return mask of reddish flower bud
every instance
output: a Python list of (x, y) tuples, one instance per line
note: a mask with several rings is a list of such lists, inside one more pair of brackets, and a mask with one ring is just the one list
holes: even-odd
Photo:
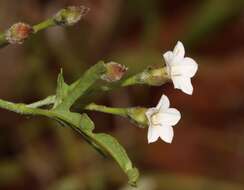
[(110, 62), (106, 64), (107, 72), (102, 77), (102, 79), (108, 82), (115, 82), (121, 79), (124, 75), (127, 70), (127, 69), (128, 68), (123, 65), (119, 64), (115, 62)]
[(7, 30), (5, 34), (6, 38), (7, 41), (12, 44), (21, 44), (29, 37), (32, 32), (33, 34), (33, 28), (29, 25), (28, 24), (19, 22), (13, 25)]

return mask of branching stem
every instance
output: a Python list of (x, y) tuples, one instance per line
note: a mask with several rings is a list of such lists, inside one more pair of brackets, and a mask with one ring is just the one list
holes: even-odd
[[(70, 6), (57, 12), (54, 16), (47, 19), (43, 21), (38, 24), (32, 26), (32, 28), (30, 25), (31, 30), (30, 34), (34, 35), (41, 31), (49, 28), (52, 27), (60, 25), (61, 26), (70, 26), (78, 22), (82, 17), (86, 15), (86, 14), (89, 10), (90, 9), (84, 6)], [(2, 48), (10, 44), (10, 39), (8, 38), (7, 31), (8, 31), (12, 29), (10, 28), (6, 31), (0, 33), (0, 48)], [(19, 33), (24, 33), (25, 29), (21, 28), (15, 28), (15, 30), (14, 31), (10, 31), (11, 35), (14, 35), (11, 37), (15, 37), (15, 35), (19, 37)], [(20, 44), (27, 38), (29, 37), (29, 35), (25, 33), (27, 36), (24, 36), (23, 40)], [(19, 24), (17, 23), (12, 26)], [(23, 23), (18, 23), (21, 24), (25, 24)]]

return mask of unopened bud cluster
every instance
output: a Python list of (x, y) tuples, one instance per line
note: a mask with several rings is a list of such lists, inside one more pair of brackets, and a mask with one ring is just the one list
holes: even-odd
[(72, 6), (68, 7), (59, 11), (53, 18), (55, 22), (59, 25), (61, 25), (70, 26), (75, 24), (83, 17), (88, 13), (90, 9), (88, 7), (82, 6)]
[(114, 62), (110, 62), (106, 64), (106, 67), (107, 71), (102, 77), (102, 79), (108, 82), (115, 82), (120, 80), (124, 75), (127, 70), (127, 67), (118, 63)]
[(33, 28), (29, 25), (25, 23), (20, 22), (13, 25), (6, 31), (5, 36), (6, 39), (9, 43), (14, 44), (22, 44), (33, 32)]

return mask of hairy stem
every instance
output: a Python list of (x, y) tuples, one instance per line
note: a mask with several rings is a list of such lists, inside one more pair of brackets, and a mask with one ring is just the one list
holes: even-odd
[(77, 125), (78, 121), (73, 119), (70, 119), (70, 114), (75, 114), (77, 113), (65, 112), (66, 113), (59, 112), (52, 110), (48, 110), (44, 109), (36, 108), (31, 107), (25, 104), (19, 103), (14, 103), (0, 99), (0, 108), (2, 108), (16, 113), (24, 115), (43, 116), (53, 119), (57, 120), (60, 119), (75, 126)]
[[(87, 92), (87, 95), (90, 96), (93, 94), (113, 90), (120, 87), (126, 87), (136, 85), (154, 85), (149, 82), (148, 83), (148, 78), (142, 78), (147, 75), (146, 74), (144, 74), (148, 72), (147, 70), (144, 71), (138, 74), (136, 74), (128, 78), (121, 82), (111, 83), (106, 85), (100, 86), (97, 88), (93, 88), (88, 91), (90, 92)], [(54, 104), (56, 96), (54, 95), (53, 95), (44, 99), (33, 103), (28, 105), (29, 106), (34, 108), (41, 107), (47, 105)], [(160, 85), (161, 85), (170, 81), (167, 75), (165, 74), (161, 76), (160, 81)], [(151, 70), (150, 72), (153, 73), (158, 73), (160, 70), (161, 74), (166, 68), (164, 66), (163, 68)], [(75, 87), (78, 83), (78, 81), (77, 81), (70, 85), (71, 87)], [(157, 86), (159, 84), (157, 83), (153, 84)], [(155, 80), (154, 77), (153, 80)]]
[(0, 99), (0, 108), (2, 108), (19, 114), (28, 115), (38, 115), (49, 116), (48, 111), (46, 110), (35, 108), (28, 107), (27, 105), (20, 103), (14, 103)]
[(56, 109), (60, 109), (60, 108), (64, 109), (69, 110), (72, 105), (82, 96), (87, 92), (89, 88), (93, 86), (97, 80), (99, 80), (104, 73), (106, 73), (106, 68), (104, 62), (98, 62), (97, 64), (93, 66), (89, 69), (75, 82), (71, 85), (69, 86), (70, 88), (66, 95), (62, 99), (61, 103), (56, 107)]
[(53, 18), (49, 18), (51, 19), (48, 19), (40, 23), (33, 26), (34, 33), (33, 31), (34, 35), (35, 34), (41, 31), (46, 29), (57, 25)]
[(127, 117), (127, 109), (125, 108), (115, 108), (109, 107), (102, 105), (98, 105), (94, 103), (92, 103), (88, 105), (83, 109), (91, 111), (97, 111), (110, 114), (116, 115), (124, 117)]
[(148, 125), (148, 121), (145, 114), (147, 110), (147, 108), (143, 107), (136, 107), (126, 108), (110, 107), (102, 105), (98, 105), (94, 103), (91, 103), (89, 104), (83, 108), (84, 110), (95, 111), (109, 114), (116, 115), (129, 119), (132, 123), (136, 123), (137, 125), (138, 126), (143, 128), (147, 126)]
[[(84, 6), (70, 6), (57, 12), (54, 16), (47, 19), (35, 25), (29, 27), (32, 29), (32, 32), (30, 32), (31, 35), (25, 33), (25, 35), (26, 35), (21, 43), (18, 44), (20, 44), (27, 38), (32, 35), (36, 34), (41, 31), (49, 28), (52, 27), (60, 25), (63, 26), (70, 26), (76, 23), (84, 16), (85, 16), (89, 9), (90, 8), (88, 8)], [(7, 31), (12, 30), (11, 29), (10, 27), (8, 30), (4, 32), (0, 33), (0, 48), (2, 48), (10, 44), (12, 42), (11, 41), (7, 36)], [(17, 29), (13, 31), (10, 31), (14, 38), (15, 35), (19, 37), (19, 33), (21, 33), (25, 32), (22, 27), (22, 29)]]
[(5, 38), (5, 34), (4, 33), (0, 33), (0, 48), (1, 48), (8, 44), (7, 40)]
[(32, 103), (27, 105), (27, 107), (32, 108), (36, 108), (48, 105), (54, 104), (55, 102), (56, 97), (54, 94), (53, 96), (49, 96), (46, 98), (42, 100)]

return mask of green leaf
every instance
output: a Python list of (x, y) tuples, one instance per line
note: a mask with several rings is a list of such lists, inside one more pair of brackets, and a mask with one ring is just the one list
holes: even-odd
[[(85, 140), (96, 150), (103, 156), (107, 156), (107, 153), (102, 150), (93, 140), (87, 133), (92, 132), (95, 126), (88, 116), (85, 114), (80, 115), (79, 113), (76, 113), (68, 111), (58, 110), (54, 110), (53, 113), (55, 113), (56, 117), (54, 119), (60, 123), (60, 125), (66, 127), (70, 127), (76, 131), (83, 136), (84, 140)], [(81, 124), (82, 122), (82, 126), (81, 128)]]
[[(5, 101), (0, 99), (0, 107), (20, 114), (40, 116), (44, 116), (52, 119), (59, 122), (64, 126), (70, 127), (81, 134), (87, 142), (104, 155), (112, 157), (119, 165), (122, 169), (127, 175), (129, 179), (129, 183), (134, 186), (135, 186), (139, 176), (138, 170), (134, 167), (125, 150), (119, 143), (115, 138), (107, 134), (99, 133), (92, 133), (95, 127), (93, 121), (85, 114), (81, 114), (70, 111), (70, 106), (72, 106), (75, 101), (86, 93), (101, 77), (106, 71), (106, 68), (104, 62), (99, 62), (99, 63), (90, 68), (79, 80), (71, 85), (66, 84), (63, 77), (62, 70), (58, 76), (57, 85), (56, 96), (51, 96), (43, 100), (30, 105), (22, 104), (15, 104), (11, 102)], [(49, 104), (54, 102), (54, 109), (45, 109), (37, 108), (38, 106), (45, 105)]]
[[(71, 106), (75, 103), (75, 101), (85, 94), (88, 90), (88, 89), (94, 85), (96, 81), (100, 79), (102, 75), (106, 72), (106, 68), (104, 62), (100, 61), (85, 72), (82, 77), (71, 85), (69, 86), (68, 91), (63, 91), (66, 89), (61, 90), (61, 95), (65, 95), (65, 97), (61, 96), (63, 97), (62, 102), (55, 108), (58, 109), (69, 110)], [(61, 82), (61, 84), (62, 86), (64, 82), (61, 81), (63, 81), (62, 74), (60, 78)], [(66, 86), (64, 85), (64, 87), (68, 87)]]
[(115, 138), (107, 134), (99, 133), (98, 134), (91, 132), (94, 128), (94, 124), (90, 118), (85, 114), (81, 114), (81, 122), (79, 126), (79, 130), (85, 135), (90, 142), (104, 154), (113, 158), (127, 175), (129, 180), (129, 184), (136, 187), (136, 183), (139, 177), (139, 173), (137, 169), (138, 168), (133, 167), (132, 163), (127, 154), (125, 150), (119, 143)]
[(64, 82), (63, 73), (62, 68), (58, 76), (57, 83), (56, 96), (55, 103), (53, 108), (55, 108), (59, 105), (61, 104), (68, 94), (69, 89), (69, 85), (68, 85)]
[(87, 114), (83, 114), (79, 117), (81, 117), (81, 121), (80, 122), (82, 126), (80, 127), (82, 127), (82, 131), (85, 131), (83, 130), (91, 132), (95, 129), (95, 126), (93, 122), (89, 117)]
[(132, 163), (129, 158), (125, 150), (114, 137), (111, 136), (106, 134), (101, 133), (99, 134), (93, 134), (93, 137), (99, 145), (103, 147), (107, 152), (119, 165), (122, 169), (127, 175), (129, 179), (129, 183), (133, 186), (136, 186), (136, 183), (139, 177), (139, 173), (137, 169), (133, 167)]
[(85, 114), (84, 114), (80, 117), (82, 117), (81, 124), (81, 130), (84, 131), (87, 136), (92, 139), (95, 144), (104, 152), (111, 157), (118, 163), (121, 168), (127, 175), (129, 179), (129, 183), (134, 186), (135, 186), (139, 176), (139, 173), (137, 169), (133, 167), (132, 163), (127, 154), (125, 150), (119, 143), (115, 138), (109, 135), (101, 133), (96, 134), (91, 131), (83, 130), (84, 125), (89, 125), (90, 127), (88, 128), (93, 128), (94, 124), (90, 118)]

